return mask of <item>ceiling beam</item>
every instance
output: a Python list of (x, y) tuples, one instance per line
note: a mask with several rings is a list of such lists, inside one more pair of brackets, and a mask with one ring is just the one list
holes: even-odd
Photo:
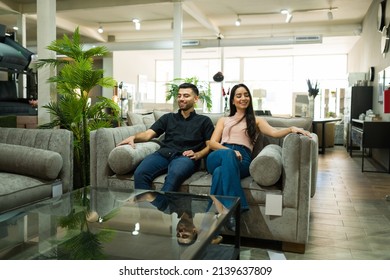
[(14, 13), (19, 13), (18, 10), (18, 6), (14, 1), (8, 0), (2, 1), (0, 1), (0, 10), (8, 11)]
[(220, 30), (218, 26), (211, 21), (192, 1), (184, 1), (182, 6), (184, 11), (186, 12), (200, 23), (201, 25), (210, 30), (218, 37), (222, 35)]
[[(73, 33), (78, 26), (79, 28), (80, 35), (95, 39), (99, 42), (106, 42), (106, 39), (102, 36), (94, 29), (86, 27), (74, 22), (61, 18), (57, 16), (56, 19), (56, 23), (57, 27), (70, 32)], [(28, 15), (28, 18), (37, 20), (37, 15)]]

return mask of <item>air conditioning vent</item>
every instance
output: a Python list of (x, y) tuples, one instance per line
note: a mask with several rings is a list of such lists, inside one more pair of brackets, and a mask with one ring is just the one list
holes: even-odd
[(294, 38), (295, 43), (299, 44), (300, 43), (322, 43), (322, 36), (316, 35), (310, 35), (306, 36), (295, 36), (295, 40)]
[(200, 43), (199, 40), (184, 40), (183, 42), (182, 40), (182, 45), (183, 47), (192, 46), (199, 46)]

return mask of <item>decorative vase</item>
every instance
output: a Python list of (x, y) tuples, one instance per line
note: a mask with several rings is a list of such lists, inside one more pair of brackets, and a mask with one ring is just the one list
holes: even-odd
[(314, 119), (315, 115), (314, 114), (314, 109), (315, 105), (314, 107), (315, 103), (314, 102), (315, 100), (313, 96), (309, 96), (309, 108), (308, 112), (309, 116), (310, 117)]

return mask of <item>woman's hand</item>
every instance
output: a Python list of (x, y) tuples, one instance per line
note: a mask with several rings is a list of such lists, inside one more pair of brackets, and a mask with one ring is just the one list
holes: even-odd
[(242, 162), (242, 156), (240, 152), (236, 150), (235, 149), (236, 156), (240, 162), (241, 160)]
[(310, 137), (311, 137), (311, 133), (310, 132), (300, 128), (298, 128), (294, 126), (292, 127), (290, 127), (291, 133), (300, 134)]

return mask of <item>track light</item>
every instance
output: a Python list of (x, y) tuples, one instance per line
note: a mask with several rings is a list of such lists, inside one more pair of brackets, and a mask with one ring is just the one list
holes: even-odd
[(100, 25), (97, 31), (98, 31), (98, 33), (102, 34), (104, 31), (102, 26)]
[(280, 12), (281, 14), (286, 15), (286, 19), (285, 21), (286, 23), (290, 23), (292, 19), (293, 15), (292, 17), (292, 13), (291, 13), (286, 9), (282, 9)]
[(131, 21), (134, 23), (135, 27), (136, 30), (140, 30), (141, 28), (140, 20), (136, 18), (135, 18)]
[(236, 26), (240, 26), (241, 24), (241, 19), (239, 17), (239, 15), (238, 15), (236, 20), (235, 23)]
[(328, 20), (332, 20), (333, 18), (333, 14), (331, 10), (329, 10), (327, 14)]
[(285, 22), (288, 23), (290, 23), (292, 19), (293, 15), (289, 13), (288, 13), (286, 17), (286, 18)]
[(287, 15), (289, 14), (289, 11), (285, 9), (283, 9), (279, 12), (282, 14)]

